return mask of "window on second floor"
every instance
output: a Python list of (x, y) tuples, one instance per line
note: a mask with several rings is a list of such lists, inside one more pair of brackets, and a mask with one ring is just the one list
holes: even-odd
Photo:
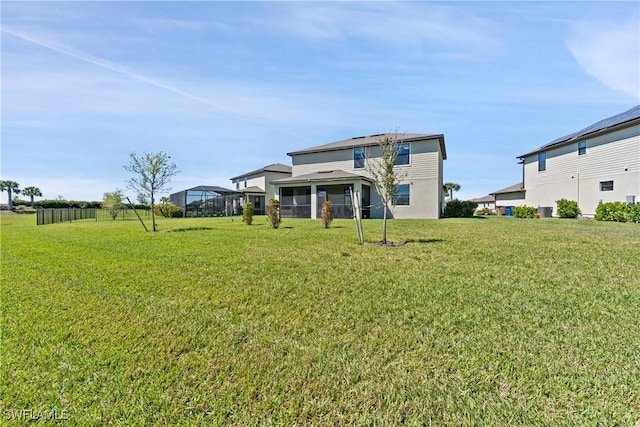
[(353, 162), (354, 160), (353, 168), (356, 169), (360, 169), (365, 168), (365, 152), (364, 148), (354, 148), (353, 155)]
[(582, 141), (578, 143), (578, 155), (582, 155), (586, 154), (587, 150), (587, 148), (586, 141)]
[(610, 180), (612, 181), (604, 181), (600, 182), (600, 191), (613, 191), (614, 189), (614, 181)]
[(399, 143), (397, 147), (398, 153), (394, 163), (396, 165), (410, 165), (410, 143)]
[(546, 169), (546, 152), (540, 152), (542, 153), (538, 153), (538, 171), (545, 171)]

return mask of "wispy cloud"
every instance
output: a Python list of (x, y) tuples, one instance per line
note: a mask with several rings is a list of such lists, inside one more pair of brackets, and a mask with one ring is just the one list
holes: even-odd
[(499, 46), (499, 26), (490, 20), (480, 17), (462, 8), (428, 2), (369, 2), (365, 3), (357, 2), (331, 3), (299, 3), (285, 4), (280, 14), (262, 19), (255, 24), (270, 26), (273, 30), (292, 34), (297, 37), (314, 41), (345, 41), (349, 39), (359, 39), (387, 44), (396, 47), (419, 47), (426, 43), (447, 48), (467, 50), (471, 49), (496, 50)]
[(636, 18), (625, 24), (618, 23), (606, 24), (590, 22), (575, 22), (572, 26), (571, 34), (566, 41), (566, 45), (580, 66), (591, 76), (597, 79), (607, 86), (621, 92), (627, 93), (636, 99), (640, 99), (640, 24)]
[[(266, 121), (261, 118), (247, 114), (239, 108), (230, 108), (228, 103), (214, 101), (210, 98), (203, 97), (187, 91), (175, 86), (137, 72), (120, 64), (100, 58), (79, 50), (72, 47), (62, 45), (43, 40), (24, 33), (17, 32), (3, 26), (2, 32), (9, 35), (70, 57), (83, 61), (128, 77), (137, 81), (168, 91), (185, 98), (214, 108), (219, 111), (232, 114), (262, 125), (267, 125), (273, 128), (273, 125), (268, 125)], [(284, 128), (275, 129), (291, 136), (296, 136), (288, 130)], [(217, 99), (226, 99), (218, 96)], [(243, 105), (251, 105), (249, 102)]]

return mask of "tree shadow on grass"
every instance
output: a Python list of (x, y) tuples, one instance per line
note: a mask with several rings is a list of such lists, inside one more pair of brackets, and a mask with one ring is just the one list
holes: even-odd
[(207, 230), (211, 230), (214, 228), (210, 227), (189, 227), (185, 228), (182, 228), (167, 230), (167, 232), (177, 232), (196, 231)]
[(444, 242), (446, 240), (440, 239), (425, 239), (419, 238), (421, 239), (410, 239), (406, 240), (406, 243), (419, 243), (423, 244), (434, 243)]
[(401, 247), (406, 245), (410, 243), (419, 243), (423, 244), (444, 242), (444, 239), (409, 239), (402, 241), (389, 241), (385, 244), (380, 241), (376, 242), (367, 242), (367, 244), (375, 245), (385, 247)]

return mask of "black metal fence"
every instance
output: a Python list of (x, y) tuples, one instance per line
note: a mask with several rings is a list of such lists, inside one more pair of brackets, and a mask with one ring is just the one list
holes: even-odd
[[(132, 209), (128, 208), (123, 208), (113, 213), (108, 209), (86, 208), (38, 208), (36, 213), (37, 219), (37, 225), (43, 225), (79, 221), (100, 221), (117, 220), (115, 221), (137, 220), (136, 212)], [(150, 209), (142, 210), (138, 209), (137, 212), (143, 218), (150, 218)]]

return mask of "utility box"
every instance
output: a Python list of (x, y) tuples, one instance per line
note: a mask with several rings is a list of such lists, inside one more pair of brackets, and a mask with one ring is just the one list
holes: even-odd
[(553, 207), (538, 207), (537, 209), (537, 213), (539, 214), (541, 218), (551, 218), (553, 213)]

